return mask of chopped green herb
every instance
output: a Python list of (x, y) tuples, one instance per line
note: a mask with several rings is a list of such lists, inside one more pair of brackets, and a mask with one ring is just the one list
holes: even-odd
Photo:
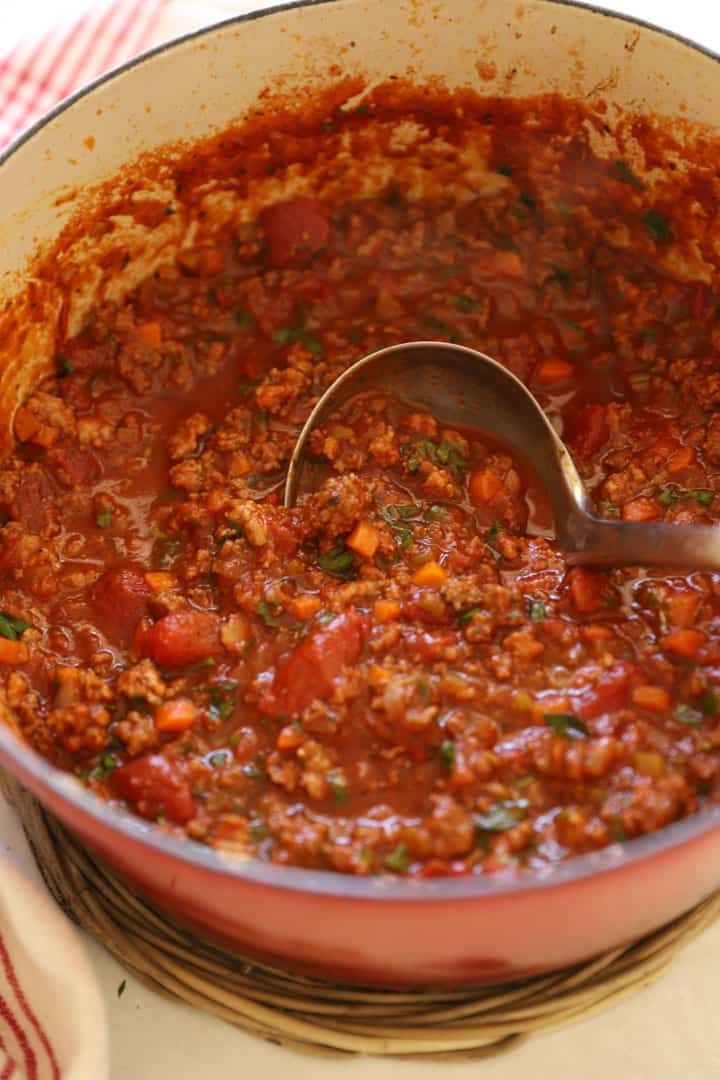
[(614, 842), (624, 842), (628, 840), (628, 834), (620, 818), (615, 815), (608, 824), (610, 835)]
[(300, 733), (304, 733), (304, 728), (302, 722), (297, 718), (292, 721), (292, 726), (294, 730)]
[(0, 636), (10, 640), (17, 640), (25, 630), (29, 628), (30, 624), (23, 620), (13, 616), (4, 611), (0, 613)]
[(269, 830), (266, 824), (260, 821), (252, 823), (251, 828), (251, 834), (254, 840), (261, 840), (265, 838), (269, 835)]
[(486, 813), (474, 815), (475, 826), (480, 830), (494, 832), (503, 832), (512, 828), (526, 817), (530, 806), (528, 799), (521, 799), (511, 800), (501, 800), (492, 805)]
[(344, 546), (336, 546), (332, 550), (325, 554), (319, 556), (318, 560), (318, 564), (323, 571), (333, 576), (342, 578), (351, 574), (356, 564), (355, 555)]
[(449, 467), (454, 473), (458, 470), (467, 468), (467, 462), (460, 453), (456, 445), (451, 442), (444, 441), (437, 445), (435, 453), (437, 462), (442, 465)]
[(546, 613), (545, 605), (543, 601), (533, 601), (530, 606), (530, 617), (532, 621), (538, 623), (544, 620)]
[(439, 504), (433, 504), (427, 509), (423, 515), (424, 520), (432, 522), (440, 520), (447, 516), (447, 509)]
[(714, 491), (698, 489), (700, 490), (693, 490), (688, 492), (688, 495), (700, 504), (707, 507), (711, 505), (714, 499), (715, 495)]
[(444, 740), (441, 746), (441, 756), (445, 767), (449, 770), (453, 768), (455, 757), (455, 741), (449, 740)]
[(587, 332), (582, 326), (572, 319), (565, 317), (560, 317), (560, 321), (580, 335), (584, 337), (587, 336)]
[(188, 673), (216, 666), (216, 660), (212, 657), (207, 657), (188, 665), (183, 670)]
[(426, 325), (440, 334), (446, 337), (451, 337), (453, 334), (453, 330), (447, 323), (430, 313), (427, 313), (422, 316), (421, 321)]
[(97, 526), (102, 529), (108, 528), (112, 523), (112, 515), (111, 511), (107, 510), (97, 514), (96, 519)]
[(610, 502), (604, 499), (600, 504), (600, 511), (607, 517), (618, 517), (620, 512), (619, 508), (615, 506)]
[(223, 681), (212, 684), (210, 688), (210, 715), (213, 720), (225, 720), (233, 713), (235, 706), (235, 692), (237, 689), (237, 683), (229, 681)]
[(460, 294), (453, 297), (454, 306), (460, 311), (464, 313), (471, 313), (475, 311), (481, 306), (480, 301), (474, 299), (463, 294)]
[(126, 988), (127, 982), (124, 978), (119, 984), (117, 988), (117, 997), (120, 998), (124, 993)]
[(553, 203), (558, 212), (565, 216), (569, 216), (574, 213), (574, 209), (566, 202), (562, 200), (557, 200)]
[(422, 678), (417, 678), (415, 681), (415, 687), (419, 696), (425, 705), (429, 705), (431, 703), (432, 697), (430, 686), (426, 680)]
[(255, 316), (251, 313), (242, 309), (236, 309), (234, 316), (235, 321), (239, 328), (244, 329), (248, 329), (255, 324)]
[(611, 170), (611, 174), (615, 180), (629, 185), (641, 190), (644, 189), (644, 185), (633, 172), (624, 160), (617, 160), (612, 163)]
[(182, 543), (179, 539), (171, 537), (165, 534), (161, 534), (153, 545), (151, 559), (153, 567), (161, 569), (170, 565), (175, 556), (179, 553), (182, 548)]
[(529, 774), (525, 776), (520, 778), (516, 783), (516, 787), (520, 790), (524, 790), (531, 786), (535, 781), (535, 776)]
[(276, 602), (263, 600), (258, 604), (257, 613), (266, 625), (271, 628), (275, 628), (280, 627), (281, 623), (276, 614), (281, 610), (281, 605)]
[(570, 288), (572, 281), (572, 276), (570, 270), (561, 265), (553, 263), (546, 263), (547, 267), (553, 271), (554, 276), (566, 291)]
[(326, 611), (319, 614), (317, 618), (317, 621), (322, 624), (325, 624), (331, 621), (336, 617), (336, 613)]
[(700, 705), (702, 711), (705, 715), (715, 717), (720, 710), (720, 705), (716, 694), (711, 688), (707, 688), (702, 695)]
[(404, 550), (411, 545), (414, 539), (412, 528), (406, 522), (418, 511), (414, 504), (390, 504), (378, 507), (379, 512), (384, 521), (388, 524), (393, 533), (395, 542)]
[(657, 503), (665, 507), (672, 507), (678, 500), (678, 496), (673, 486), (667, 486), (667, 487), (660, 489), (656, 496)]
[(89, 779), (98, 780), (103, 780), (117, 767), (118, 763), (113, 755), (104, 755), (99, 763), (87, 774)]
[(641, 220), (654, 240), (663, 243), (671, 240), (673, 236), (668, 220), (665, 215), (656, 210), (649, 210), (641, 215)]
[(223, 752), (216, 752), (211, 755), (209, 759), (210, 763), (213, 767), (218, 768), (223, 767), (229, 757)]
[(327, 777), (327, 780), (332, 792), (336, 804), (341, 805), (348, 801), (349, 795), (349, 791), (345, 781), (342, 777), (335, 773), (330, 772)]
[(385, 858), (385, 866), (392, 871), (399, 873), (405, 873), (410, 865), (410, 858), (405, 844), (401, 843)]
[(74, 371), (74, 367), (66, 356), (60, 354), (57, 359), (57, 365), (58, 377), (62, 378), (73, 373)]
[(360, 104), (354, 110), (355, 115), (365, 115), (369, 113), (369, 104)]
[(692, 727), (698, 727), (702, 722), (702, 717), (701, 713), (687, 704), (682, 703), (677, 705), (674, 711), (674, 715), (675, 719), (682, 723)]
[(314, 355), (322, 355), (324, 351), (324, 347), (321, 341), (314, 337), (304, 329), (285, 327), (273, 333), (272, 337), (273, 341), (282, 346), (286, 346), (295, 343), (300, 343)]
[(509, 177), (513, 175), (514, 171), (514, 167), (505, 164), (501, 164), (496, 167), (496, 171), (500, 174)]
[(655, 341), (657, 337), (657, 328), (652, 326), (646, 327), (641, 330), (639, 336), (641, 341)]
[(474, 606), (458, 615), (457, 620), (458, 624), (462, 626), (469, 624), (477, 613), (482, 609), (478, 606)]
[(557, 734), (561, 735), (568, 740), (584, 738), (588, 735), (588, 730), (586, 725), (582, 719), (572, 714), (559, 713), (555, 714), (544, 714), (544, 718), (547, 725)]
[(484, 537), (484, 542), (487, 547), (496, 561), (502, 560), (502, 555), (493, 545), (498, 536), (501, 527), (498, 522), (494, 522), (487, 531)]

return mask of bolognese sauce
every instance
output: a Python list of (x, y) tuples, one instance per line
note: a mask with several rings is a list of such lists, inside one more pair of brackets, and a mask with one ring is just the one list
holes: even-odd
[(271, 203), (255, 219), (181, 251), (124, 299), (95, 307), (80, 334), (58, 345), (55, 374), (41, 383), (15, 413), (16, 450), (0, 467), (2, 610), (0, 617), (0, 679), (3, 713), (33, 747), (97, 793), (191, 840), (281, 863), (361, 874), (443, 875), (493, 872), (508, 866), (537, 867), (655, 830), (720, 798), (720, 581), (715, 574), (569, 568), (553, 537), (547, 500), (529, 465), (475, 430), (458, 430), (379, 392), (353, 399), (312, 435), (313, 484), (292, 511), (280, 505), (285, 468), (299, 430), (321, 392), (350, 362), (389, 343), (428, 338), (463, 342), (499, 359), (531, 388), (567, 440), (600, 515), (631, 520), (717, 521), (720, 450), (719, 298), (709, 283), (672, 274), (660, 257), (674, 242), (672, 213), (654, 206), (629, 163), (596, 159), (589, 149), (563, 179), (560, 135), (550, 197), (539, 164), (498, 132), (492, 195), (425, 200), (393, 183), (372, 196), (334, 204), (305, 194)]

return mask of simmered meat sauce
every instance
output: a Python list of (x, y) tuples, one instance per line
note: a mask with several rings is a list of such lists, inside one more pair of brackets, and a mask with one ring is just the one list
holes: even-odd
[[(42, 383), (15, 413), (16, 450), (0, 470), (2, 600), (0, 678), (4, 715), (34, 747), (98, 793), (197, 841), (283, 863), (357, 873), (464, 874), (543, 865), (657, 829), (720, 798), (720, 608), (716, 575), (570, 569), (552, 539), (551, 518), (542, 490), (525, 464), (475, 431), (449, 429), (434, 417), (376, 393), (356, 398), (313, 435), (314, 487), (291, 512), (279, 505), (284, 472), (296, 435), (320, 393), (348, 364), (376, 347), (412, 339), (455, 340), (494, 355), (526, 382), (561, 428), (601, 514), (629, 520), (715, 521), (720, 460), (718, 296), (707, 283), (673, 276), (658, 260), (673, 240), (673, 221), (650, 205), (638, 214), (639, 182), (627, 165), (584, 157), (582, 196), (542, 197), (543, 176), (517, 145), (496, 168), (506, 181), (497, 194), (460, 202), (417, 201), (393, 185), (379, 196), (332, 207), (308, 196), (268, 206), (255, 221), (181, 253), (119, 304), (105, 304), (58, 351), (56, 375)], [(650, 255), (622, 238), (640, 227), (650, 239)]]

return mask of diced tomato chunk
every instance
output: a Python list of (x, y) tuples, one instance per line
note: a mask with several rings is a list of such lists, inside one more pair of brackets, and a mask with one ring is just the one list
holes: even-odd
[(592, 613), (604, 608), (603, 591), (606, 583), (604, 576), (581, 568), (576, 567), (570, 570), (568, 577), (571, 597), (577, 610), (583, 613)]
[(199, 611), (183, 611), (169, 614), (160, 619), (144, 637), (143, 649), (156, 663), (164, 667), (177, 668), (216, 656), (221, 652), (222, 647), (220, 639), (220, 622), (216, 613)]
[(47, 509), (52, 503), (55, 489), (45, 469), (40, 464), (33, 464), (26, 468), (19, 485), (12, 506), (12, 516), (32, 532), (40, 532), (45, 523)]
[(275, 519), (269, 515), (267, 522), (267, 526), (272, 539), (274, 548), (278, 554), (289, 556), (294, 555), (297, 550), (298, 542), (290, 527)]
[(319, 249), (327, 244), (330, 234), (330, 226), (325, 209), (318, 201), (303, 196), (267, 207), (260, 216), (265, 230), (270, 264), (277, 267), (282, 267), (304, 263)]
[(603, 714), (622, 708), (626, 703), (631, 683), (636, 674), (635, 666), (624, 661), (617, 661), (600, 679), (594, 687), (579, 694), (573, 701), (573, 712), (584, 719), (592, 719)]
[(571, 416), (565, 434), (565, 440), (572, 452), (582, 459), (587, 460), (599, 451), (608, 442), (610, 435), (610, 428), (607, 417), (606, 406), (599, 404), (586, 404)]
[(54, 467), (57, 477), (65, 486), (73, 488), (84, 486), (96, 480), (102, 474), (102, 467), (98, 459), (90, 448), (79, 445), (65, 445), (54, 448), (48, 452), (48, 459)]
[(351, 609), (340, 615), (326, 626), (311, 633), (277, 669), (271, 691), (261, 703), (261, 709), (272, 715), (284, 714), (290, 716), (302, 711), (314, 700), (327, 698), (332, 690), (334, 682), (346, 666), (355, 663), (360, 655), (370, 627), (369, 617)]
[(147, 612), (151, 591), (143, 573), (134, 567), (125, 567), (109, 570), (102, 574), (95, 583), (90, 594), (90, 599), (98, 624), (109, 639), (115, 643), (126, 643), (130, 638), (139, 621)]
[(110, 787), (116, 795), (129, 803), (142, 816), (151, 820), (161, 817), (178, 824), (184, 824), (194, 816), (195, 810), (190, 783), (176, 763), (159, 754), (153, 754), (138, 758), (118, 768), (111, 774)]

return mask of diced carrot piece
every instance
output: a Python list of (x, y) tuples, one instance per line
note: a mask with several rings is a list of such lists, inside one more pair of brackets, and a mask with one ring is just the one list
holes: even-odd
[(566, 361), (551, 359), (542, 362), (536, 369), (534, 373), (534, 380), (542, 385), (550, 385), (570, 379), (574, 375), (575, 371), (574, 366)]
[(661, 645), (664, 650), (680, 658), (691, 659), (695, 657), (706, 640), (705, 634), (697, 630), (685, 628), (672, 631), (664, 636), (661, 641)]
[(388, 680), (390, 673), (387, 669), (377, 664), (370, 665), (369, 674), (369, 680), (372, 686), (379, 686), (384, 684)]
[(176, 577), (171, 573), (163, 571), (149, 572), (145, 573), (145, 579), (152, 591), (158, 593), (172, 589), (177, 583)]
[(390, 622), (400, 617), (401, 606), (398, 602), (391, 600), (379, 600), (374, 603), (374, 613), (376, 621), (380, 623)]
[(162, 333), (160, 324), (154, 321), (142, 324), (137, 327), (137, 336), (145, 345), (151, 348), (158, 349), (162, 346)]
[(371, 559), (377, 550), (380, 538), (377, 529), (371, 524), (362, 520), (354, 528), (346, 540), (346, 546), (350, 548), (363, 558)]
[(420, 567), (414, 574), (412, 578), (414, 584), (420, 586), (438, 586), (447, 580), (447, 574), (436, 560), (431, 560)]
[(695, 460), (695, 452), (693, 448), (685, 446), (681, 448), (672, 454), (666, 464), (666, 471), (670, 474), (675, 474), (690, 466)]
[(6, 638), (0, 637), (0, 663), (9, 665), (22, 664), (26, 663), (29, 658), (28, 648), (22, 641), (16, 640), (10, 640)]
[(664, 761), (661, 754), (656, 751), (638, 751), (633, 754), (633, 763), (635, 770), (642, 775), (654, 777), (659, 777), (663, 775), (665, 770)]
[(28, 409), (22, 406), (17, 409), (14, 419), (14, 425), (15, 435), (22, 441), (28, 441), (40, 429), (40, 422), (37, 416)]
[(697, 592), (677, 592), (668, 598), (666, 604), (667, 617), (673, 626), (681, 628), (687, 628), (691, 625), (703, 600), (702, 595)]
[(569, 574), (570, 593), (575, 606), (579, 612), (588, 613), (597, 611), (603, 608), (602, 590), (604, 585), (604, 577), (577, 567), (571, 570)]
[(633, 704), (639, 707), (653, 711), (660, 712), (665, 712), (669, 710), (671, 705), (671, 699), (669, 694), (664, 688), (650, 685), (644, 685), (636, 687), (631, 694)]
[(178, 698), (164, 703), (157, 708), (154, 717), (156, 730), (163, 733), (180, 733), (190, 729), (195, 719), (198, 711), (193, 702), (185, 698)]
[(656, 502), (649, 498), (641, 496), (624, 504), (621, 515), (623, 520), (641, 522), (655, 520), (659, 515), (659, 508)]
[(283, 727), (277, 735), (276, 744), (277, 750), (282, 751), (292, 750), (298, 748), (302, 743), (302, 730), (291, 724)]
[(481, 256), (476, 261), (475, 268), (484, 275), (495, 276), (504, 276), (518, 278), (525, 276), (526, 271), (524, 262), (518, 253), (496, 249), (491, 252)]
[(571, 712), (568, 696), (559, 696), (557, 697), (545, 697), (534, 702), (531, 708), (533, 719), (536, 723), (542, 723), (543, 719), (546, 714), (559, 714)]
[(304, 595), (296, 598), (292, 601), (291, 610), (296, 617), (303, 620), (311, 618), (322, 606), (322, 602), (318, 597), (309, 595)]
[(593, 623), (581, 628), (581, 634), (584, 639), (589, 642), (602, 641), (606, 641), (613, 638), (614, 634), (611, 628), (602, 624)]
[(502, 488), (502, 483), (497, 474), (489, 470), (482, 470), (474, 473), (470, 481), (470, 495), (475, 501), (482, 502), (490, 502), (495, 498)]

